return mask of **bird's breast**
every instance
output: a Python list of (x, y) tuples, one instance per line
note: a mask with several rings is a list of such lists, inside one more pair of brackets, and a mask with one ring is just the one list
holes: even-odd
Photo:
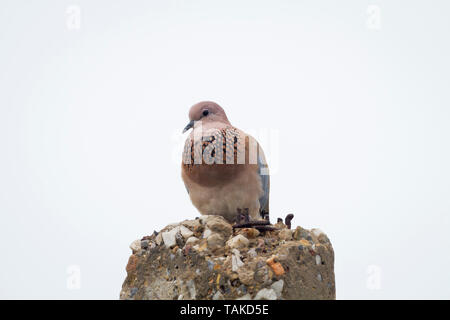
[(251, 162), (252, 156), (248, 154), (252, 144), (246, 135), (234, 128), (225, 128), (223, 129), (216, 129), (207, 131), (196, 137), (195, 132), (187, 138), (184, 146), (182, 166), (183, 178), (200, 185), (207, 186), (214, 186), (224, 184), (233, 179), (250, 166), (257, 170), (257, 164)]

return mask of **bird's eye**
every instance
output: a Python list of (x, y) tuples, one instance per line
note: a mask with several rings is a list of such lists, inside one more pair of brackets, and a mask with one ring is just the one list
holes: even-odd
[(202, 114), (204, 115), (202, 116), (206, 116), (210, 113), (209, 112), (208, 110), (204, 110)]

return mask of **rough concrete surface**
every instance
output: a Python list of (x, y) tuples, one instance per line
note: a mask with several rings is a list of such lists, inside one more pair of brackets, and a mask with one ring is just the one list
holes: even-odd
[(159, 232), (135, 241), (130, 246), (132, 253), (126, 267), (127, 275), (120, 294), (120, 299), (190, 299), (194, 300), (209, 299), (248, 299), (264, 300), (279, 299), (335, 299), (334, 254), (332, 246), (327, 236), (318, 229), (307, 230), (300, 227), (289, 229), (279, 221), (275, 226), (278, 230), (261, 232), (252, 228), (233, 230), (232, 225), (219, 216), (203, 216), (194, 220), (188, 220), (167, 226)]

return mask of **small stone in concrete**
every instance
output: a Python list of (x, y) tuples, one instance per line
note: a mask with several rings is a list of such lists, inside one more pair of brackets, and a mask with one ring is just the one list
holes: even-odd
[(301, 238), (305, 238), (309, 236), (308, 232), (304, 229), (302, 227), (298, 226), (295, 230), (293, 234), (293, 238), (296, 240), (300, 240)]
[(227, 245), (231, 248), (243, 248), (248, 246), (249, 242), (249, 240), (245, 237), (239, 234), (240, 235), (238, 235), (227, 241)]
[(180, 224), (192, 230), (196, 229), (194, 228), (199, 228), (201, 226), (199, 218), (194, 220), (185, 220)]
[(184, 239), (180, 232), (178, 231), (175, 235), (176, 243), (178, 247), (183, 247), (184, 245)]
[(237, 271), (239, 276), (239, 279), (243, 284), (248, 285), (252, 285), (252, 284), (254, 280), (254, 271), (251, 269), (245, 266), (241, 266)]
[(274, 256), (273, 256), (266, 261), (266, 262), (272, 269), (274, 273), (278, 276), (284, 275), (285, 271), (283, 267), (280, 263), (276, 261), (276, 257)]
[(251, 295), (247, 293), (247, 294), (244, 295), (240, 297), (235, 299), (236, 300), (252, 300), (252, 299)]
[(232, 252), (233, 252), (232, 259), (232, 271), (237, 272), (240, 267), (244, 265), (240, 258), (240, 254), (239, 250), (235, 249), (233, 249)]
[(320, 255), (316, 255), (315, 259), (316, 261), (316, 265), (320, 265), (321, 263), (321, 259)]
[(202, 216), (201, 218), (204, 222), (207, 228), (214, 232), (221, 234), (225, 239), (229, 237), (232, 233), (232, 228), (230, 224), (222, 217), (220, 216), (211, 215), (207, 216)]
[(176, 228), (174, 228), (169, 231), (167, 231), (162, 233), (162, 238), (166, 247), (169, 248), (171, 248), (175, 246), (176, 244), (176, 235), (178, 231), (178, 229)]
[(217, 291), (214, 295), (212, 299), (215, 300), (224, 300), (224, 298), (221, 292), (219, 291)]
[(207, 238), (207, 242), (208, 246), (211, 250), (214, 250), (223, 247), (225, 241), (221, 235), (217, 233), (213, 233)]
[(251, 248), (248, 252), (248, 255), (253, 258), (257, 256), (257, 253), (255, 248)]
[(141, 243), (141, 248), (143, 249), (147, 249), (149, 245), (149, 240), (142, 240)]
[[(203, 300), (207, 299), (251, 299), (258, 295), (258, 299), (284, 299), (288, 300), (307, 299), (335, 299), (334, 254), (331, 244), (323, 234), (317, 235), (306, 229), (297, 228), (297, 235), (302, 235), (299, 240), (286, 240), (289, 231), (278, 230), (261, 233), (254, 238), (251, 229), (235, 229), (232, 234), (224, 236), (231, 228), (231, 224), (218, 217), (208, 217), (202, 224), (200, 218), (191, 223), (182, 222), (165, 227), (159, 233), (141, 238), (138, 246), (133, 248), (138, 250), (132, 254), (126, 267), (127, 275), (120, 294), (120, 299), (162, 299), (169, 300), (178, 298)], [(231, 248), (224, 243), (239, 235), (235, 240), (238, 248)], [(201, 238), (205, 229), (211, 230), (208, 238)], [(213, 242), (215, 238), (224, 242), (221, 248)], [(171, 235), (175, 237), (175, 246), (172, 246)], [(187, 243), (182, 247), (180, 242)], [(185, 230), (191, 230), (192, 235)], [(214, 251), (211, 247), (219, 248)]]
[(132, 297), (137, 293), (138, 289), (138, 288), (135, 287), (131, 289), (130, 292), (130, 297)]
[(288, 241), (292, 240), (292, 230), (288, 229), (282, 229), (279, 233), (279, 238), (282, 240)]
[(210, 229), (205, 229), (203, 233), (203, 236), (202, 237), (206, 239), (210, 236), (211, 236), (212, 232)]
[(275, 292), (278, 300), (281, 297), (284, 284), (284, 280), (282, 279), (279, 280), (275, 282), (271, 285), (271, 287)]
[(193, 236), (194, 233), (186, 227), (184, 225), (180, 225), (182, 226), (179, 226), (179, 230), (181, 235), (182, 235), (184, 239), (188, 239), (189, 237)]
[(272, 289), (263, 288), (257, 293), (254, 300), (276, 300), (277, 298), (277, 296), (274, 290)]
[(129, 246), (133, 253), (135, 253), (141, 249), (141, 240), (139, 239), (134, 241), (129, 245), (131, 246)]
[(260, 233), (257, 229), (253, 228), (246, 228), (242, 230), (244, 231), (243, 232), (247, 238), (252, 239), (257, 237)]
[(200, 240), (196, 237), (192, 236), (193, 237), (189, 237), (186, 242), (186, 245), (193, 245), (199, 241)]
[(163, 241), (162, 236), (161, 232), (160, 234), (159, 232), (155, 239), (155, 241), (158, 246), (161, 245), (162, 241)]

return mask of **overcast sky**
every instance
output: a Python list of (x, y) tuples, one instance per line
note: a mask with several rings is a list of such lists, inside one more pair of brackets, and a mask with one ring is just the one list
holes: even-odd
[[(180, 176), (181, 150), (185, 136), (181, 135), (190, 105), (202, 100), (213, 100), (223, 106), (232, 124), (254, 134), (265, 150), (271, 170), (271, 220), (294, 212), (293, 225), (322, 229), (331, 239), (335, 252), (337, 299), (450, 298), (450, 195), (450, 74), (449, 2), (445, 1), (368, 0), (326, 1), (205, 1), (192, 0), (148, 1), (30, 1), (2, 0), (0, 4), (0, 262), (0, 298), (118, 299), (132, 241), (172, 223), (200, 215), (191, 204)], [(69, 285), (73, 275), (80, 278), (80, 286)]]

